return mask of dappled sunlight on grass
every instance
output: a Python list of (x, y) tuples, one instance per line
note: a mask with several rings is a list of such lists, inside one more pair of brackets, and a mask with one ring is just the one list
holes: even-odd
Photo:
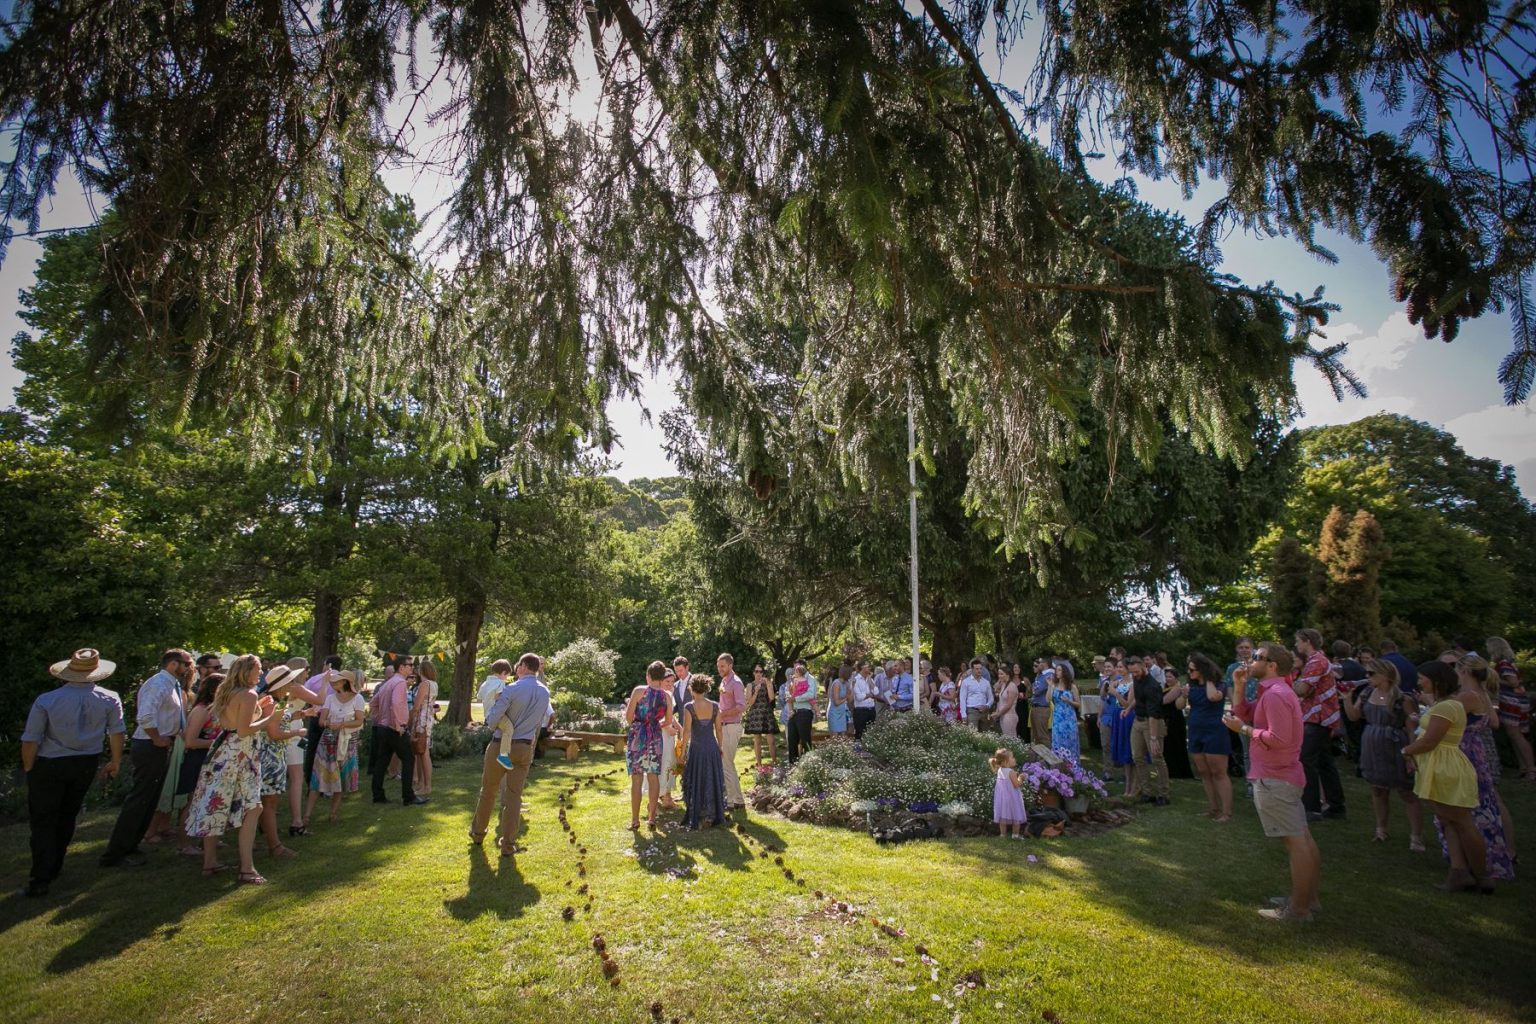
[[(257, 1020), (431, 1019), (435, 1024), (515, 1018), (648, 1021), (653, 1000), (684, 1020), (821, 1021), (888, 1019), (1038, 1020), (1047, 1009), (1068, 1021), (1231, 1020), (1419, 1021), (1456, 1012), (1462, 1021), (1513, 1021), (1534, 998), (1528, 930), (1536, 912), (1529, 881), (1484, 899), (1433, 894), (1437, 859), (1368, 843), (1369, 822), (1352, 820), (1322, 825), (1325, 913), (1308, 928), (1278, 928), (1258, 920), (1253, 909), (1286, 886), (1280, 847), (1263, 839), (1249, 805), (1225, 827), (1197, 819), (1194, 789), (1175, 783), (1175, 804), (1101, 835), (1029, 841), (948, 838), (881, 848), (861, 833), (739, 813), (730, 828), (685, 832), (671, 815), (659, 831), (628, 832), (628, 782), (615, 755), (586, 754), (576, 762), (537, 761), (525, 795), (525, 853), (509, 860), (464, 838), (478, 783), (478, 761), (441, 763), (432, 804), (416, 809), (349, 799), (336, 826), (320, 822), (295, 861), (257, 860), (273, 884), (257, 890), (198, 876), (194, 863), (159, 850), (145, 869), (109, 872), (95, 867), (111, 816), (87, 818), (54, 897), (41, 903), (0, 902), (0, 979), (18, 1021), (73, 1022), (86, 1007), (96, 1019)], [(25, 871), (26, 829), (0, 829), (9, 885)], [(280, 937), (282, 970), (252, 970)], [(1531, 792), (1510, 792), (1517, 817), (1536, 813)], [(611, 985), (593, 941), (600, 938), (617, 982)]]

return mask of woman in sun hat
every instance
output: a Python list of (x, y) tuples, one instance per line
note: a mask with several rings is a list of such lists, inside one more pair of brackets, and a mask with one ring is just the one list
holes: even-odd
[[(61, 869), (88, 788), (98, 775), (115, 776), (120, 767), (125, 729), (120, 695), (95, 684), (113, 675), (115, 664), (100, 657), (96, 649), (77, 650), (72, 658), (52, 664), (48, 671), (63, 684), (40, 695), (31, 706), (21, 738), (22, 765), (27, 778), (32, 860), (29, 882), (23, 891), (29, 897), (43, 897)], [(97, 772), (104, 739), (110, 745), (110, 762)]]
[(262, 782), (258, 736), (273, 714), (273, 696), (256, 692), (261, 670), (261, 660), (253, 654), (236, 657), (214, 697), (213, 715), (223, 729), (210, 749), (192, 799), (186, 827), (187, 834), (203, 839), (203, 871), (205, 878), (228, 868), (217, 861), (217, 838), (231, 827), (238, 828), (239, 881), (259, 886), (267, 882), (255, 869), (252, 856), (256, 832), (260, 825)]
[(305, 733), (302, 723), (295, 724), (297, 716), (289, 701), (301, 687), (304, 669), (288, 664), (282, 664), (267, 671), (264, 681), (264, 692), (278, 702), (266, 723), (258, 744), (261, 773), (261, 827), (270, 855), (283, 858), (295, 857), (298, 853), (283, 844), (278, 832), (276, 811), (279, 800), (287, 791), (289, 783), (288, 744)]

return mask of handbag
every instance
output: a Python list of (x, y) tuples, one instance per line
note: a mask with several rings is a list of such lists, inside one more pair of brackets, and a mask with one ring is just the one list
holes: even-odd
[(412, 739), (412, 745), (414, 753), (418, 755), (425, 755), (428, 751), (429, 738), (427, 734), (423, 732), (414, 735)]

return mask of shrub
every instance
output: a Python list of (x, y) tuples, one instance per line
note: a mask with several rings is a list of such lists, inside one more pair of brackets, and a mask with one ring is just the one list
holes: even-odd
[(601, 699), (574, 691), (562, 690), (551, 697), (556, 726), (564, 728), (574, 727), (577, 723), (586, 722), (607, 717), (607, 711)]
[(602, 700), (611, 694), (615, 686), (618, 652), (606, 649), (595, 639), (583, 638), (577, 640), (552, 656), (545, 670), (553, 688)]
[(479, 758), (483, 758), (486, 748), (491, 741), (492, 729), (481, 722), (470, 722), (461, 730), (461, 739), (464, 753)]
[(459, 726), (446, 722), (439, 722), (434, 726), (431, 738), (431, 756), (434, 762), (450, 760), (465, 752), (465, 743), (463, 731)]

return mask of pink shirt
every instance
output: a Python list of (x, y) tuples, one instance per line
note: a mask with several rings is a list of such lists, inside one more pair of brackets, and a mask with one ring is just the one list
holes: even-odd
[(407, 686), (405, 678), (398, 673), (393, 675), (375, 691), (371, 703), (373, 725), (403, 731), (408, 721)]
[(720, 689), (719, 718), (722, 725), (736, 723), (742, 721), (745, 705), (745, 689), (740, 679), (734, 672), (722, 679)]
[(1242, 699), (1242, 692), (1235, 688), (1233, 714), (1252, 726), (1248, 779), (1275, 778), (1304, 788), (1305, 776), (1299, 758), (1303, 734), (1303, 726), (1300, 700), (1285, 679), (1277, 676), (1260, 681), (1258, 698), (1252, 705)]

